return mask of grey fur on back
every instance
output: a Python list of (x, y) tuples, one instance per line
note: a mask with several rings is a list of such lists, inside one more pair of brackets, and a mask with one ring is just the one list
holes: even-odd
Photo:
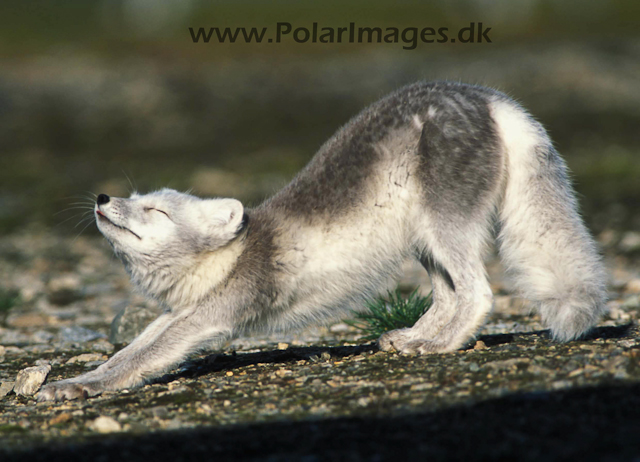
[[(413, 123), (413, 119), (416, 114), (425, 122), (429, 108), (435, 109), (444, 124), (441, 131), (436, 122), (428, 124), (422, 132), (421, 143), (433, 149), (417, 149), (421, 158), (416, 172), (423, 180), (425, 188), (430, 188), (434, 175), (450, 183), (445, 185), (448, 192), (455, 194), (454, 202), (459, 199), (465, 201), (458, 206), (477, 200), (478, 187), (485, 189), (495, 176), (496, 160), (486, 163), (498, 149), (498, 140), (489, 113), (488, 98), (498, 93), (485, 88), (446, 82), (421, 82), (403, 88), (377, 102), (356, 116), (323, 145), (311, 161), (294, 179), (291, 183), (266, 203), (270, 206), (284, 209), (289, 213), (311, 218), (326, 215), (336, 216), (346, 209), (357, 205), (367, 180), (381, 156), (374, 146), (394, 131)], [(459, 182), (466, 173), (476, 176), (473, 183)], [(427, 199), (433, 199), (433, 194), (425, 189)], [(439, 139), (430, 138), (431, 133)]]
[(97, 225), (125, 263), (134, 283), (170, 308), (137, 339), (96, 370), (77, 378), (46, 385), (39, 399), (68, 399), (138, 385), (182, 361), (188, 354), (204, 346), (218, 345), (227, 339), (257, 331), (298, 328), (306, 324), (340, 318), (394, 281), (405, 258), (417, 258), (428, 270), (434, 289), (434, 306), (411, 328), (388, 332), (379, 339), (380, 349), (411, 353), (447, 352), (461, 347), (470, 340), (492, 308), (492, 295), (485, 273), (482, 256), (497, 221), (500, 253), (522, 294), (536, 302), (555, 339), (570, 340), (583, 334), (597, 322), (605, 308), (605, 275), (593, 241), (580, 218), (564, 164), (541, 126), (507, 96), (487, 88), (447, 82), (421, 82), (401, 89), (366, 108), (336, 133), (287, 187), (255, 209), (244, 209), (237, 200), (204, 200), (169, 190), (124, 199), (104, 197), (96, 206)]

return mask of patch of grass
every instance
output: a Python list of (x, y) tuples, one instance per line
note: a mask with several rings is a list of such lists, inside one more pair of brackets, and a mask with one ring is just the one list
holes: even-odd
[(19, 301), (19, 293), (14, 290), (8, 290), (0, 287), (0, 325), (4, 325), (9, 312)]
[(364, 335), (362, 340), (376, 340), (384, 333), (391, 330), (408, 327), (412, 327), (415, 323), (432, 305), (432, 293), (425, 297), (418, 295), (416, 288), (408, 297), (403, 298), (399, 289), (394, 292), (388, 291), (388, 298), (380, 297), (368, 303), (368, 310), (364, 312), (356, 312), (353, 320), (344, 320), (347, 324), (361, 330)]
[(26, 433), (27, 431), (26, 429), (18, 425), (10, 424), (3, 424), (5, 425), (0, 425), (0, 434), (21, 433)]

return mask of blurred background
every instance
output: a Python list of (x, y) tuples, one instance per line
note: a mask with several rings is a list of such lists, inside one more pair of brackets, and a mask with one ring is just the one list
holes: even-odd
[[(587, 222), (594, 232), (640, 229), (640, 41), (640, 6), (636, 0), (570, 1), (519, 0), (426, 2), (422, 1), (287, 1), (117, 0), (25, 1), (2, 2), (0, 18), (0, 235), (29, 230), (73, 236), (79, 233), (82, 209), (69, 209), (93, 194), (127, 195), (132, 188), (144, 191), (165, 186), (205, 195), (233, 196), (254, 205), (284, 185), (309, 160), (324, 140), (366, 105), (405, 84), (421, 79), (448, 79), (493, 86), (516, 98), (542, 122), (569, 163)], [(272, 34), (278, 21), (298, 26), (343, 27), (354, 21), (358, 27), (446, 27), (454, 31), (478, 21), (490, 28), (491, 43), (419, 43), (414, 50), (405, 50), (402, 43), (321, 44), (297, 43), (289, 38), (279, 43), (193, 43), (188, 27), (267, 27)], [(97, 233), (91, 223), (83, 233)]]

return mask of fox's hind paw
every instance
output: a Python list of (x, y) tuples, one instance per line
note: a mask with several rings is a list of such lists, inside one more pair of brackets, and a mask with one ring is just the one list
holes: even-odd
[(447, 352), (452, 350), (451, 345), (431, 340), (416, 339), (411, 328), (404, 328), (387, 332), (380, 337), (378, 341), (379, 348), (384, 351), (395, 351), (404, 354), (426, 354)]
[(402, 352), (402, 349), (407, 342), (408, 344), (410, 329), (408, 328), (399, 329), (390, 331), (383, 334), (378, 340), (378, 344), (379, 348), (383, 351), (393, 351)]

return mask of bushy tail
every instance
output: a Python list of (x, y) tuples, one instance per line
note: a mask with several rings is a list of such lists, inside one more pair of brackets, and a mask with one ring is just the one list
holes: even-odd
[(493, 103), (492, 112), (502, 139), (506, 162), (506, 184), (499, 213), (500, 225), (500, 253), (507, 267), (514, 276), (516, 284), (524, 296), (537, 303), (544, 322), (551, 330), (553, 337), (559, 340), (568, 340), (578, 337), (596, 324), (605, 310), (606, 288), (606, 276), (594, 242), (585, 227), (577, 210), (577, 204), (568, 178), (564, 162), (556, 152), (543, 128), (514, 103), (500, 100)]

